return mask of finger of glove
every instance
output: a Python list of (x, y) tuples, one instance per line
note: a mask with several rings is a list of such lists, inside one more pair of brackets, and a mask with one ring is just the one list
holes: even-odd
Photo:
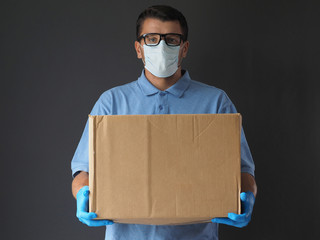
[(248, 191), (249, 192), (242, 192), (240, 195), (240, 197), (241, 201), (246, 202), (250, 205), (254, 205), (255, 199), (254, 194), (252, 192)]
[(245, 218), (250, 218), (250, 217), (252, 213), (254, 202), (254, 197), (252, 193), (251, 195), (245, 192), (242, 192), (240, 195), (241, 202), (242, 206), (243, 214), (245, 214)]
[(245, 213), (242, 214), (228, 213), (228, 218), (234, 221), (239, 222), (244, 222), (248, 221), (249, 216)]
[(247, 196), (246, 192), (242, 192), (241, 191), (240, 196), (241, 201), (246, 201), (247, 197)]
[(213, 221), (211, 222), (225, 224), (229, 225), (233, 224), (233, 221), (231, 219), (225, 218), (215, 218), (211, 220)]
[(82, 188), (77, 195), (77, 210), (81, 212), (88, 212), (89, 195), (89, 190)]
[(99, 227), (113, 224), (113, 222), (108, 220), (89, 220), (81, 218), (79, 220), (83, 223), (91, 227)]
[(241, 228), (247, 225), (249, 223), (243, 222), (239, 223), (227, 218), (216, 218), (212, 219), (212, 222), (216, 223), (223, 224), (227, 225)]
[(115, 223), (114, 222), (110, 220), (105, 220), (107, 221), (107, 225), (111, 225)]
[(89, 212), (79, 211), (78, 210), (77, 217), (80, 218), (88, 220), (91, 220), (96, 218), (97, 216), (97, 214), (93, 212)]
[(82, 195), (88, 195), (89, 193), (89, 186), (85, 186), (81, 188), (78, 192), (76, 197), (78, 200), (78, 197), (82, 197)]

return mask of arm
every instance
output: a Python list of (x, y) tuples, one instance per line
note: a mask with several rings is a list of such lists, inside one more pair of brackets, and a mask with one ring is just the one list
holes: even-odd
[(72, 193), (75, 199), (78, 197), (76, 197), (78, 192), (82, 187), (90, 185), (89, 184), (89, 174), (86, 172), (81, 171), (73, 180), (72, 183)]
[(241, 173), (241, 192), (247, 192), (249, 191), (253, 193), (254, 197), (256, 197), (257, 193), (257, 186), (255, 180), (255, 179), (251, 174), (247, 173)]

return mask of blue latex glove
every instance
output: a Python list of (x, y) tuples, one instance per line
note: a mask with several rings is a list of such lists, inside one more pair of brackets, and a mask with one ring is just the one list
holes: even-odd
[(242, 192), (240, 195), (241, 202), (242, 208), (242, 214), (228, 213), (228, 218), (216, 218), (212, 219), (213, 224), (214, 223), (219, 223), (228, 225), (241, 228), (247, 226), (251, 219), (251, 217), (255, 200), (254, 194), (252, 192), (248, 191), (249, 192)]
[(76, 216), (78, 217), (79, 221), (91, 227), (96, 227), (109, 225), (113, 224), (113, 221), (105, 220), (95, 220), (93, 219), (97, 217), (97, 214), (93, 212), (88, 212), (89, 194), (89, 188), (88, 186), (84, 186), (78, 191), (77, 196), (77, 211)]

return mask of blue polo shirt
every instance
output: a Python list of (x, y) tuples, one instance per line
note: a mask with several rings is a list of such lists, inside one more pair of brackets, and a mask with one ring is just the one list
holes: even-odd
[[(174, 85), (164, 91), (159, 90), (149, 82), (142, 71), (141, 76), (137, 80), (124, 85), (113, 88), (103, 93), (94, 106), (90, 114), (93, 115), (122, 115), (167, 114), (194, 114), (217, 113), (237, 113), (235, 107), (225, 92), (215, 87), (207, 85), (191, 79), (187, 71), (183, 75)], [(126, 224), (118, 224), (116, 223), (107, 227), (106, 232), (106, 239), (111, 240), (120, 240), (124, 239), (137, 240), (157, 240), (168, 239), (191, 240), (218, 239), (218, 225), (214, 223), (208, 223), (185, 225), (169, 226)], [(71, 163), (72, 173), (79, 171), (89, 172), (88, 155), (88, 121)], [(241, 171), (249, 173), (254, 176), (254, 163), (243, 130), (241, 132)]]

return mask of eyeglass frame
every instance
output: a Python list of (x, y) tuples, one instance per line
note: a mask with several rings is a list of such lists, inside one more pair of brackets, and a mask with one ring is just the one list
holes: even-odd
[[(137, 40), (139, 42), (142, 40), (140, 39), (144, 39), (144, 43), (148, 46), (155, 46), (159, 45), (160, 41), (161, 43), (162, 38), (164, 39), (165, 43), (169, 46), (178, 46), (182, 43), (181, 42), (185, 41), (184, 35), (183, 34), (173, 33), (162, 34), (158, 33), (147, 33), (145, 34), (144, 34), (138, 37)], [(147, 44), (145, 40), (145, 37), (148, 35), (152, 35), (150, 34), (155, 34), (160, 35), (160, 39), (158, 43), (154, 45)], [(175, 35), (180, 37), (180, 43), (177, 45), (170, 45), (167, 43), (166, 36), (168, 35)]]

